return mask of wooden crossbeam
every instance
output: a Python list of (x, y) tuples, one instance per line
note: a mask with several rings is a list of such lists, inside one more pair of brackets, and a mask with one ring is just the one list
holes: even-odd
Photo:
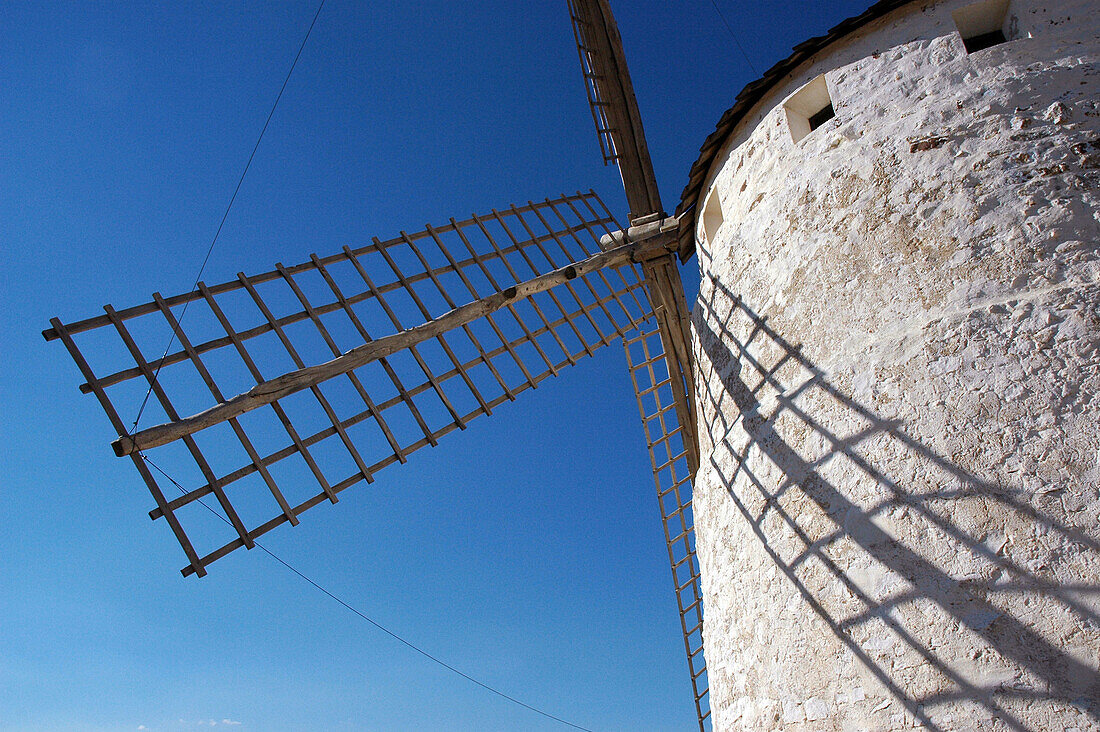
[[(268, 465), (276, 463), (301, 450), (312, 446), (335, 434), (334, 428), (329, 427), (300, 440), (290, 445), (263, 458), (262, 463)], [(452, 421), (431, 434), (402, 448), (406, 455), (430, 444), (435, 444), (438, 439), (457, 429), (457, 425)], [(382, 413), (401, 402), (407, 397), (414, 397), (432, 388), (429, 383), (424, 383), (377, 405)], [(168, 502), (168, 507), (173, 510), (212, 493), (210, 485), (205, 485)], [(512, 387), (513, 397), (530, 388), (536, 388), (543, 381), (557, 373), (548, 368), (534, 376), (530, 382), (524, 382)], [(250, 464), (222, 477), (223, 484), (233, 483), (256, 472), (256, 466)], [(490, 359), (500, 356), (524, 342), (526, 338), (517, 338), (486, 353)], [(568, 317), (560, 317), (533, 331), (532, 335), (536, 337), (563, 326)], [(341, 421), (342, 427), (349, 428), (373, 416), (369, 409)], [(398, 460), (395, 455), (390, 455), (370, 466), (374, 473)], [(338, 493), (357, 482), (361, 477), (352, 477), (333, 486), (333, 491)], [(503, 394), (489, 403), (494, 408), (510, 398)], [(151, 519), (159, 519), (164, 513), (159, 507), (148, 512)], [(453, 369), (440, 375), (440, 379), (445, 380), (457, 375), (457, 370)], [(636, 320), (632, 320), (631, 325), (636, 328), (649, 315), (644, 313)], [(556, 370), (564, 369), (570, 362), (564, 359), (555, 363)], [(255, 530), (251, 533), (257, 536), (273, 526), (269, 521), (262, 530)], [(464, 416), (467, 421), (483, 411), (479, 409)], [(462, 369), (471, 367), (480, 359), (474, 359), (462, 365)], [(295, 510), (298, 514), (308, 506), (299, 506)], [(595, 308), (595, 303), (586, 307)]]

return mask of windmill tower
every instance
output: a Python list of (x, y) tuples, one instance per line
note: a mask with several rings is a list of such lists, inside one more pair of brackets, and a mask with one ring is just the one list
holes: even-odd
[[(322, 503), (338, 503), (341, 491), (380, 479), (378, 473), (504, 404), (617, 339), (624, 345), (650, 452), (700, 730), (709, 727), (705, 667), (702, 655), (703, 608), (691, 508), (691, 479), (698, 465), (689, 320), (676, 260), (690, 255), (677, 236), (680, 226), (662, 207), (619, 35), (607, 0), (569, 0), (569, 8), (585, 86), (605, 163), (619, 166), (630, 210), (624, 227), (591, 190), (448, 221), (291, 265), (276, 264), (273, 270), (168, 296), (68, 323), (54, 317), (44, 337), (63, 342), (85, 379), (80, 391), (96, 395), (117, 433), (113, 451), (132, 461), (156, 504), (149, 516), (170, 526), (187, 559), (183, 575), (204, 576), (212, 563), (238, 548), (252, 549), (259, 538)], [(224, 537), (192, 539), (187, 515), (214, 505), (227, 526)], [(148, 406), (158, 425), (128, 428), (119, 413)], [(173, 338), (162, 356), (146, 345), (167, 327)]]
[(913, 729), (1079, 730), (1100, 728), (1100, 382), (1100, 106), (1100, 20), (1095, 1), (951, 0), (944, 2), (880, 2), (819, 38), (810, 39), (740, 94), (704, 147), (678, 209), (684, 240), (697, 242), (703, 282), (694, 315), (701, 461), (694, 498), (707, 617), (706, 651), (715, 729)]

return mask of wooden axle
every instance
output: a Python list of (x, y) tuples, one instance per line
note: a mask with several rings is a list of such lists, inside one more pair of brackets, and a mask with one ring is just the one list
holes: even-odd
[(324, 363), (298, 369), (259, 384), (251, 389), (192, 416), (155, 426), (117, 439), (112, 444), (115, 454), (121, 457), (172, 442), (255, 409), (433, 338), (504, 308), (518, 300), (525, 299), (574, 279), (606, 268), (641, 262), (668, 249), (675, 244), (665, 235), (647, 239), (635, 240), (596, 254), (582, 261), (557, 269), (468, 304), (456, 308), (430, 321), (397, 333), (368, 342)]

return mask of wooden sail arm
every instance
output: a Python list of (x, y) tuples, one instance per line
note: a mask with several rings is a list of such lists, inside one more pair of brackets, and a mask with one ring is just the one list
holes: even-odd
[[(672, 314), (666, 305), (655, 305), (655, 318), (643, 324), (635, 335), (624, 339), (625, 351), (648, 447), (666, 542), (700, 732), (708, 731), (710, 714), (708, 682), (702, 632), (704, 610), (700, 563), (697, 554), (692, 498), (694, 476), (698, 464), (690, 428), (694, 425), (689, 387), (683, 378), (686, 374), (677, 350)], [(666, 266), (675, 267), (670, 256), (651, 260), (645, 265), (650, 286), (666, 287), (659, 282), (666, 277), (658, 270)], [(671, 276), (665, 282), (670, 294), (683, 293), (678, 287), (678, 277)]]
[[(663, 211), (639, 110), (626, 62), (626, 58), (618, 28), (607, 0), (569, 0), (582, 68), (601, 144), (605, 149), (605, 161), (615, 160), (620, 170), (632, 220)], [(604, 138), (610, 138), (610, 146)]]
[(151, 427), (129, 435), (123, 435), (111, 444), (116, 454), (121, 457), (172, 442), (255, 409), (433, 338), (527, 298), (579, 277), (607, 268), (641, 261), (673, 245), (668, 237), (662, 237), (628, 242), (575, 263), (551, 271), (468, 304), (456, 308), (426, 323), (368, 342), (326, 362), (298, 369), (261, 383), (249, 390), (194, 415)]
[[(641, 262), (650, 301), (659, 326), (675, 397), (674, 402), (679, 423), (683, 430), (690, 473), (693, 477), (699, 465), (699, 454), (694, 395), (694, 383), (689, 314), (681, 280), (674, 255), (667, 250), (654, 250)], [(621, 245), (623, 241), (642, 240), (659, 237), (669, 239), (677, 237), (679, 222), (677, 217), (661, 218), (655, 214), (636, 221), (632, 227), (602, 236), (600, 242), (601, 248), (608, 250)]]

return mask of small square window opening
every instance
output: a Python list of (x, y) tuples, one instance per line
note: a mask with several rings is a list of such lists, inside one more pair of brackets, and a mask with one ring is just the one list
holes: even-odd
[(823, 74), (807, 84), (790, 97), (783, 105), (793, 141), (798, 142), (829, 120), (835, 118), (835, 109)]

